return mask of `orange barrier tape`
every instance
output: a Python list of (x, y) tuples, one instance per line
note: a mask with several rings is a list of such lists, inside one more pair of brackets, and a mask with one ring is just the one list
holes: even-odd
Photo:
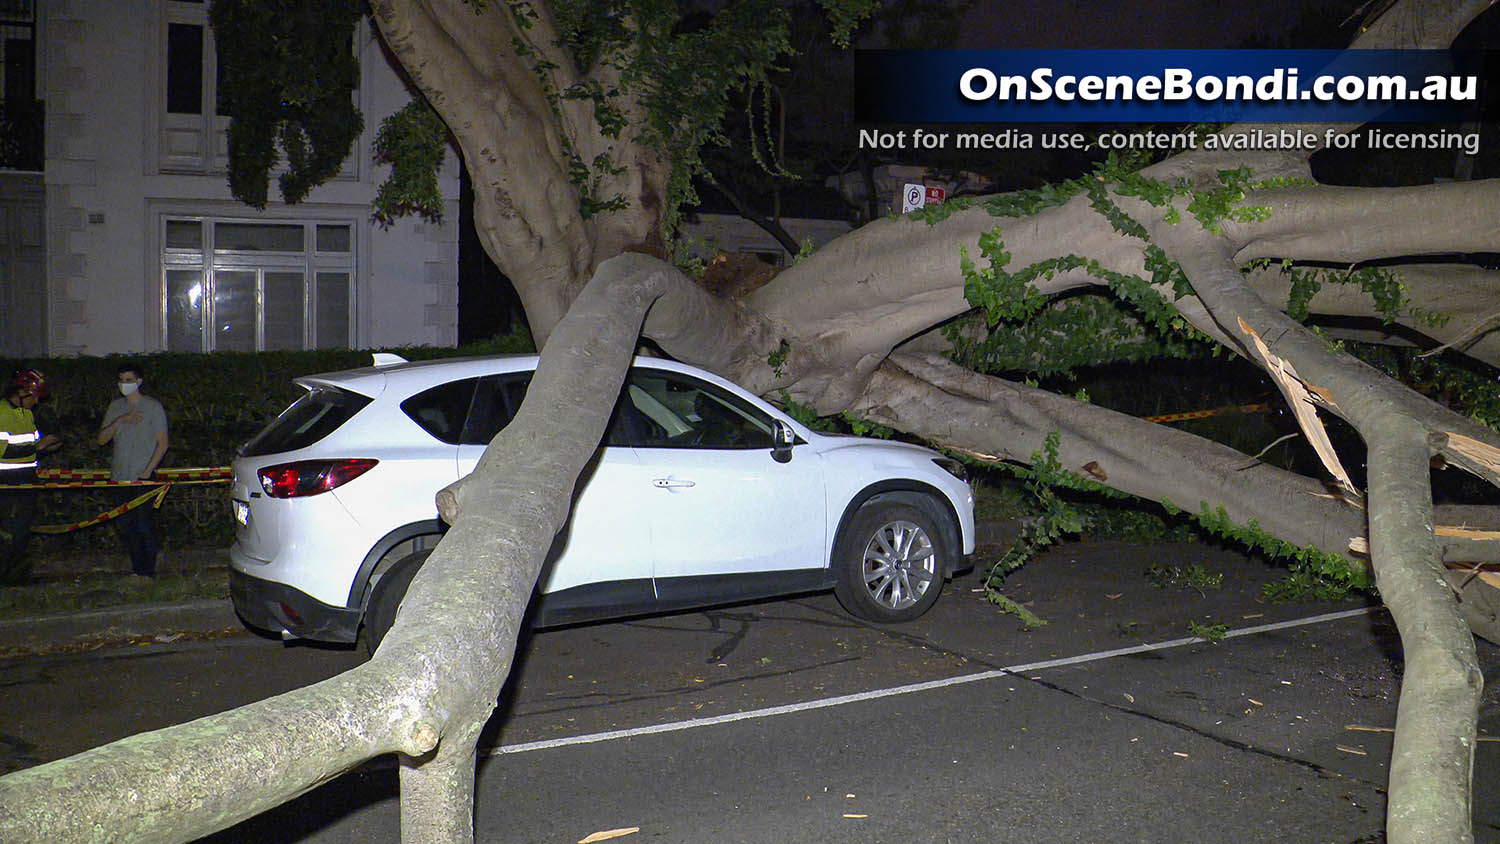
[(108, 521), (118, 517), (150, 500), (154, 508), (159, 508), (171, 484), (164, 484), (99, 515), (74, 524), (64, 525), (50, 525), (32, 526), (32, 532), (43, 534), (61, 534), (78, 530)]
[(5, 489), (56, 489), (143, 486), (155, 486), (165, 482), (169, 484), (195, 484), (228, 482), (232, 475), (230, 467), (210, 467), (206, 468), (171, 468), (158, 470), (150, 480), (118, 481), (109, 480), (110, 470), (94, 469), (40, 469), (37, 473), (38, 483), (5, 485)]
[[(231, 475), (231, 467), (213, 467), (179, 468), (159, 468), (155, 474), (158, 479), (175, 481), (182, 480), (230, 479)], [(37, 470), (38, 479), (64, 480), (68, 481), (109, 479), (110, 471), (103, 469), (45, 468)]]
[(1270, 409), (1270, 405), (1265, 403), (1223, 407), (1209, 410), (1143, 417), (1145, 421), (1160, 423), (1181, 421), (1193, 419), (1207, 418), (1232, 412), (1247, 413), (1264, 412)]
[(71, 532), (112, 520), (149, 501), (158, 509), (173, 484), (223, 483), (230, 480), (232, 473), (230, 467), (160, 468), (151, 480), (115, 481), (109, 479), (110, 470), (99, 469), (49, 468), (37, 470), (38, 483), (4, 485), (4, 489), (47, 489), (121, 487), (151, 487), (148, 491), (102, 514), (73, 524), (32, 526), (32, 532), (43, 534), (61, 534)]

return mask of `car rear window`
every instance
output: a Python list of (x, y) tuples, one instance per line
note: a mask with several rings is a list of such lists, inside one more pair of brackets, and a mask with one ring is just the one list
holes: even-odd
[(311, 390), (293, 403), (245, 445), (242, 451), (243, 456), (258, 456), (296, 450), (310, 446), (333, 432), (369, 403), (372, 399), (350, 391), (333, 387), (321, 386)]

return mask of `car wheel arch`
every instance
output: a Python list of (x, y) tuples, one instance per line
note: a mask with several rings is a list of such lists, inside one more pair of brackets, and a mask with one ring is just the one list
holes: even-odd
[(372, 657), (385, 636), (393, 625), (401, 604), (413, 578), (432, 553), (433, 548), (426, 548), (406, 554), (387, 567), (384, 576), (375, 582), (369, 590), (368, 606), (363, 615), (357, 642)]
[(891, 479), (868, 485), (849, 500), (840, 518), (831, 547), (830, 564), (844, 541), (849, 523), (857, 512), (872, 501), (879, 499), (901, 500), (927, 512), (936, 519), (942, 530), (941, 537), (952, 558), (944, 562), (943, 578), (949, 578), (960, 568), (957, 564), (962, 555), (963, 542), (959, 518), (954, 505), (939, 488), (915, 479)]
[(351, 583), (347, 607), (360, 609), (362, 613), (368, 605), (371, 593), (371, 585), (376, 576), (419, 548), (414, 545), (403, 546), (431, 538), (433, 543), (447, 531), (448, 525), (437, 518), (410, 523), (393, 529), (374, 544), (364, 557)]

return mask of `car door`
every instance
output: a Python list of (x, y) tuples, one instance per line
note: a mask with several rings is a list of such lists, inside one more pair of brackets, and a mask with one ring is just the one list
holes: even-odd
[[(545, 595), (560, 595), (549, 617), (551, 621), (567, 620), (557, 611), (565, 606), (579, 617), (646, 611), (653, 608), (651, 543), (642, 490), (650, 482), (630, 447), (601, 446), (575, 486), (572, 514), (549, 553), (549, 563), (539, 578), (539, 590)], [(532, 372), (488, 376), (479, 380), (459, 449), (459, 476), (471, 473), (488, 442), (510, 421), (519, 406)]]
[(638, 493), (647, 501), (655, 560), (654, 571), (658, 599), (668, 606), (755, 597), (822, 586), (826, 529), (822, 460), (805, 448), (795, 448), (792, 460), (781, 464), (772, 458), (772, 417), (745, 399), (721, 387), (683, 373), (643, 368), (632, 369), (615, 428), (620, 439), (632, 442), (650, 485)]

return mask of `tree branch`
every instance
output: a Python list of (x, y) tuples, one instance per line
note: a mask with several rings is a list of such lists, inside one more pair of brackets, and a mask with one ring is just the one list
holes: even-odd
[[(1500, 366), (1500, 334), (1490, 326), (1476, 338), (1465, 338), (1470, 326), (1484, 324), (1493, 311), (1496, 290), (1500, 290), (1500, 271), (1467, 264), (1408, 264), (1386, 266), (1400, 276), (1403, 288), (1409, 297), (1411, 308), (1396, 319), (1396, 324), (1445, 344), (1461, 344), (1463, 354), (1494, 366)], [(1388, 316), (1378, 311), (1371, 296), (1353, 284), (1325, 284), (1314, 296), (1309, 304), (1311, 312), (1318, 315), (1361, 317), (1384, 320)], [(1278, 268), (1269, 267), (1252, 271), (1246, 275), (1247, 283), (1256, 294), (1269, 302), (1286, 302), (1291, 290), (1289, 277)], [(1448, 318), (1440, 326), (1413, 315), (1414, 311)]]
[(709, 179), (709, 184), (728, 200), (739, 215), (752, 223), (770, 235), (790, 254), (796, 256), (801, 250), (801, 246), (778, 221), (765, 217), (747, 204), (735, 191), (716, 179)]
[(1223, 232), (1238, 246), (1233, 256), (1240, 264), (1261, 258), (1350, 263), (1385, 258), (1443, 253), (1473, 253), (1494, 250), (1500, 242), (1500, 215), (1480, 213), (1476, 209), (1500, 207), (1500, 178), (1409, 187), (1385, 188), (1316, 186), (1311, 188), (1267, 190), (1250, 193), (1243, 205), (1268, 207), (1272, 211), (1268, 220), (1251, 223), (1224, 221)]
[(1115, 489), (1153, 501), (1167, 500), (1190, 511), (1221, 507), (1236, 525), (1256, 521), (1264, 530), (1297, 546), (1312, 546), (1349, 557), (1350, 540), (1364, 539), (1364, 512), (1342, 501), (1326, 484), (1258, 462), (1232, 448), (1180, 431), (1046, 391), (971, 372), (938, 356), (896, 353), (875, 372), (863, 397), (852, 410), (859, 416), (916, 434), (941, 445), (1027, 464), (1051, 431), (1060, 432), (1059, 458), (1065, 468)]
[[(1250, 331), (1278, 358), (1290, 362), (1320, 400), (1321, 408), (1346, 419), (1368, 439), (1363, 427), (1373, 416), (1372, 402), (1380, 402), (1381, 413), (1390, 408), (1423, 424), (1434, 435), (1457, 434), (1500, 450), (1499, 434), (1408, 389), (1350, 355), (1334, 352), (1323, 340), (1250, 291), (1231, 256), (1231, 246), (1227, 238), (1207, 238), (1189, 228), (1166, 224), (1144, 204), (1128, 197), (1118, 197), (1120, 204), (1145, 222), (1152, 236), (1180, 265), (1217, 325), (1237, 333), (1250, 358), (1269, 363), (1259, 351), (1251, 352)], [(1500, 481), (1500, 472), (1475, 465), (1448, 445), (1440, 446), (1443, 456), (1454, 464), (1465, 466), (1493, 483)]]
[(1386, 837), (1394, 844), (1440, 841), (1473, 842), (1470, 799), (1479, 702), (1482, 680), (1471, 632), (1461, 616), (1435, 552), (1426, 430), (1414, 421), (1392, 413), (1369, 424), (1370, 539), (1377, 584), (1400, 632), (1405, 668), (1398, 707), (1391, 767)]

